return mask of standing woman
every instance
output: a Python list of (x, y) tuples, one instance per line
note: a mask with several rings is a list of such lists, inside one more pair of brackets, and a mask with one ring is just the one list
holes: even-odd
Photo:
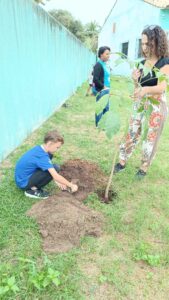
[(153, 105), (153, 110), (150, 116), (147, 135), (143, 143), (143, 153), (141, 166), (136, 175), (138, 179), (142, 179), (145, 176), (155, 154), (156, 154), (157, 144), (161, 135), (165, 120), (166, 120), (167, 114), (166, 94), (167, 82), (164, 80), (160, 83), (155, 73), (155, 69), (168, 76), (169, 74), (169, 53), (167, 37), (163, 29), (159, 26), (150, 26), (142, 31), (142, 51), (145, 58), (141, 63), (146, 67), (150, 69), (149, 73), (144, 75), (144, 71), (140, 66), (137, 70), (133, 71), (132, 77), (135, 85), (134, 98), (134, 105), (136, 113), (131, 116), (129, 130), (124, 143), (121, 144), (120, 148), (119, 163), (116, 164), (115, 169), (115, 173), (119, 172), (125, 169), (126, 163), (128, 159), (132, 154), (140, 138), (142, 129), (142, 125), (144, 118), (144, 113), (147, 108), (139, 114), (138, 110), (141, 99), (147, 96), (154, 98), (159, 101), (159, 105)]
[(96, 114), (95, 118), (96, 126), (98, 126), (98, 124), (101, 118), (109, 109), (109, 103), (110, 83), (110, 69), (107, 63), (110, 57), (110, 48), (107, 46), (102, 46), (104, 47), (100, 47), (98, 51), (98, 57), (99, 57), (98, 61), (95, 65), (93, 71), (93, 94), (96, 95), (96, 102), (99, 101), (101, 101), (102, 97), (107, 97), (107, 104), (103, 110), (103, 111), (97, 114)]

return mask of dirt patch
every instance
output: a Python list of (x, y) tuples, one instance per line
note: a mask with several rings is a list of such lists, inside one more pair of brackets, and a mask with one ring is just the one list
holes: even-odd
[(77, 200), (81, 200), (83, 201), (90, 193), (95, 192), (98, 190), (105, 189), (107, 177), (105, 175), (96, 164), (91, 162), (78, 159), (74, 160), (70, 160), (65, 163), (61, 168), (61, 170), (60, 174), (69, 180), (74, 182), (78, 184), (79, 189), (78, 192), (74, 196)]
[(28, 213), (29, 216), (35, 217), (40, 227), (40, 232), (43, 238), (43, 245), (44, 251), (48, 252), (53, 253), (65, 252), (79, 245), (81, 237), (89, 235), (97, 237), (101, 235), (101, 229), (103, 221), (102, 215), (92, 210), (87, 207), (82, 203), (74, 199), (73, 195), (64, 194), (60, 191), (57, 195), (52, 197), (47, 200), (36, 203), (31, 209)]
[(95, 191), (100, 186), (105, 186), (105, 176), (96, 164), (90, 162), (78, 160), (72, 160), (67, 162), (62, 166), (61, 173), (64, 176), (69, 180), (72, 180), (76, 181), (79, 187), (79, 191), (74, 194), (70, 194), (67, 192), (59, 192), (48, 199), (36, 203), (27, 213), (27, 215), (35, 218), (38, 222), (43, 240), (43, 245), (44, 251), (51, 253), (56, 253), (65, 252), (80, 244), (80, 239), (84, 236), (92, 236), (97, 237), (102, 234), (103, 216), (99, 213), (91, 209), (83, 204), (82, 201), (86, 198), (88, 194)]

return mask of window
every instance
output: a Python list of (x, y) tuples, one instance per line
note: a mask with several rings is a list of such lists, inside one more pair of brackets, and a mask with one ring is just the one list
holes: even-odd
[(125, 55), (128, 56), (128, 49), (129, 43), (127, 42), (123, 43), (122, 44), (122, 48), (121, 52)]
[(136, 51), (136, 58), (141, 58), (142, 56), (142, 50), (141, 39), (138, 39), (137, 42), (136, 46), (137, 44)]

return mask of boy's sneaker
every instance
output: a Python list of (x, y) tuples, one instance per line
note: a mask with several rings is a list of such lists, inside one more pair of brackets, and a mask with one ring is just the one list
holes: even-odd
[(146, 172), (142, 171), (144, 170), (139, 169), (135, 176), (137, 178), (135, 179), (141, 180), (146, 176)]
[(41, 199), (47, 199), (49, 197), (49, 193), (45, 191), (44, 191), (41, 189), (33, 190), (29, 189), (31, 190), (26, 190), (25, 192), (25, 196), (32, 198)]
[(118, 173), (125, 169), (125, 164), (124, 166), (119, 163), (117, 163), (114, 168), (114, 174)]

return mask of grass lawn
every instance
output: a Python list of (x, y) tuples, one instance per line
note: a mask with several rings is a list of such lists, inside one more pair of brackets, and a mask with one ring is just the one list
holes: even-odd
[[(111, 204), (107, 205), (100, 203), (95, 193), (86, 198), (86, 204), (104, 214), (106, 222), (103, 235), (98, 239), (87, 237), (81, 241), (81, 246), (65, 254), (47, 256), (43, 251), (41, 238), (38, 232), (38, 226), (34, 220), (26, 216), (26, 212), (36, 201), (25, 197), (22, 192), (16, 188), (13, 177), (15, 163), (21, 154), (37, 143), (41, 143), (45, 132), (56, 127), (65, 137), (65, 143), (63, 147), (57, 154), (55, 160), (60, 163), (66, 160), (76, 158), (90, 160), (97, 163), (105, 173), (109, 174), (111, 166), (113, 143), (105, 137), (104, 132), (98, 133), (94, 125), (95, 97), (84, 97), (88, 84), (84, 84), (67, 102), (68, 106), (62, 108), (53, 115), (1, 164), (0, 199), (1, 206), (0, 223), (0, 299), (35, 300), (99, 300), (117, 300), (121, 299), (134, 300), (169, 299), (169, 171), (168, 164), (169, 158), (168, 139), (169, 123), (166, 124), (156, 156), (146, 178), (141, 182), (135, 181), (134, 176), (140, 163), (141, 153), (141, 144), (130, 160), (126, 169), (123, 173), (114, 176), (114, 188), (119, 195)], [(124, 80), (119, 83), (116, 78), (112, 79), (112, 88), (123, 90), (127, 88), (128, 82)], [(131, 103), (128, 99), (121, 108), (122, 126), (121, 132), (124, 130), (127, 108)]]

